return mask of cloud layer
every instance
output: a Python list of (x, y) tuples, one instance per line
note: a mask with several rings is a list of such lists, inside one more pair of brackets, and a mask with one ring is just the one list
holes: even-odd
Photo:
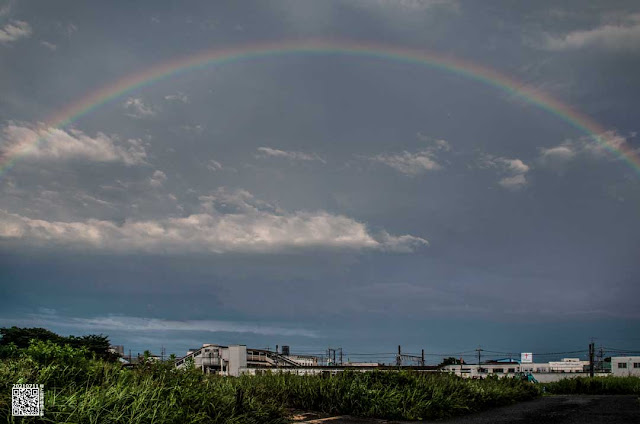
[(43, 321), (55, 326), (73, 329), (79, 329), (85, 332), (109, 332), (113, 331), (136, 332), (156, 332), (177, 331), (181, 332), (192, 331), (214, 333), (226, 332), (235, 333), (251, 333), (272, 336), (278, 335), (285, 336), (319, 337), (315, 331), (299, 328), (286, 327), (261, 323), (208, 320), (171, 320), (115, 315), (102, 316), (87, 318), (72, 318), (59, 316), (53, 313), (32, 316), (33, 318), (20, 320), (20, 325), (31, 326), (41, 325)]
[(425, 239), (411, 235), (393, 236), (384, 231), (373, 235), (364, 224), (346, 216), (331, 214), (323, 211), (311, 212), (287, 212), (256, 199), (247, 191), (228, 192), (219, 189), (215, 194), (201, 197), (201, 212), (183, 217), (175, 217), (153, 220), (134, 220), (128, 219), (121, 223), (93, 219), (65, 222), (34, 219), (0, 210), (0, 238), (36, 245), (58, 245), (76, 248), (90, 248), (109, 251), (131, 251), (161, 253), (210, 252), (216, 253), (235, 252), (257, 252), (268, 253), (314, 247), (352, 250), (367, 249), (409, 252), (428, 243)]

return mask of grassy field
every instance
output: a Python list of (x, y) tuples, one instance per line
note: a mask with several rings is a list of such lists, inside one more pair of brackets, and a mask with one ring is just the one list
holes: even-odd
[[(144, 362), (135, 370), (123, 369), (118, 363), (92, 358), (87, 350), (45, 342), (34, 342), (27, 348), (10, 352), (0, 363), (0, 422), (21, 422), (10, 415), (12, 384), (36, 383), (45, 385), (45, 417), (28, 420), (34, 422), (103, 423), (286, 423), (291, 409), (380, 418), (413, 420), (446, 418), (535, 398), (541, 394), (541, 386), (511, 379), (464, 380), (447, 374), (420, 374), (413, 372), (347, 372), (331, 377), (294, 375), (277, 373), (235, 378), (204, 375), (195, 369), (177, 370), (169, 363)], [(573, 378), (544, 385), (547, 394), (640, 394), (640, 378)]]
[(0, 362), (0, 422), (19, 422), (10, 416), (10, 385), (18, 383), (36, 383), (45, 385), (45, 417), (30, 422), (105, 423), (285, 423), (292, 408), (313, 411), (371, 417), (412, 420), (449, 417), (534, 398), (540, 395), (539, 387), (510, 379), (465, 380), (447, 375), (423, 375), (407, 372), (348, 372), (332, 377), (269, 374), (235, 378), (203, 375), (197, 370), (176, 370), (170, 365), (149, 362), (134, 370), (123, 369), (119, 364), (87, 358), (87, 351), (47, 343), (37, 342), (30, 347)]
[(601, 394), (608, 395), (623, 395), (627, 394), (634, 395), (640, 395), (640, 377), (610, 377), (596, 377), (592, 378), (584, 377), (571, 379), (567, 379), (552, 383), (545, 383), (546, 393), (551, 394), (588, 394), (597, 395)]

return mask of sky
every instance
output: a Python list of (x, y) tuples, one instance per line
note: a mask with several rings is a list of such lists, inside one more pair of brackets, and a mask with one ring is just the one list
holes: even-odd
[[(0, 326), (39, 326), (67, 335), (100, 333), (135, 353), (148, 349), (181, 355), (203, 343), (242, 344), (256, 348), (290, 345), (294, 353), (323, 353), (329, 347), (343, 347), (347, 359), (391, 361), (398, 345), (408, 353), (426, 350), (429, 364), (445, 356), (474, 355), (478, 345), (496, 357), (507, 351), (582, 355), (591, 340), (602, 347), (640, 350), (640, 114), (640, 5), (634, 1), (469, 1), (457, 0), (233, 1), (39, 2), (26, 0), (0, 2)], [(589, 123), (586, 128), (544, 102), (531, 101), (532, 97), (552, 101)], [(196, 55), (226, 58), (235, 50), (245, 56), (187, 66)], [(307, 42), (330, 46), (320, 51), (289, 50)], [(407, 59), (403, 51), (439, 59), (428, 62)], [(480, 77), (480, 69), (503, 77), (489, 81)], [(344, 46), (370, 46), (365, 54)], [(158, 79), (160, 69), (172, 70)]]

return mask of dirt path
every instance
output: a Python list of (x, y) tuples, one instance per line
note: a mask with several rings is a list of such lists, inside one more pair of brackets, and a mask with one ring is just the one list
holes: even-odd
[[(504, 424), (509, 423), (530, 424), (640, 424), (640, 399), (636, 396), (598, 396), (576, 395), (574, 396), (551, 396), (466, 416), (437, 422), (443, 424)], [(407, 422), (364, 419), (360, 419), (347, 416), (332, 417), (309, 414), (299, 414), (295, 423), (300, 424), (398, 424)]]

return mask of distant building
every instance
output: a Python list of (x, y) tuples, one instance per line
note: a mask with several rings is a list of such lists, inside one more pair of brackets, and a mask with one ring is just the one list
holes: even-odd
[(111, 345), (108, 350), (109, 350), (110, 353), (117, 355), (120, 357), (123, 357), (124, 355), (124, 346), (122, 345)]
[(611, 374), (614, 376), (640, 376), (640, 356), (627, 356), (623, 357), (611, 357)]
[(314, 374), (322, 372), (338, 372), (347, 368), (364, 370), (379, 367), (378, 363), (348, 363), (344, 365), (333, 365), (328, 369), (317, 356), (291, 354), (289, 346), (282, 346), (282, 353), (265, 349), (248, 348), (243, 345), (227, 346), (211, 344), (205, 344), (200, 348), (189, 349), (185, 356), (175, 361), (176, 367), (181, 368), (192, 362), (196, 369), (199, 369), (205, 373), (213, 373), (222, 375), (235, 376), (242, 374), (256, 374), (270, 370), (276, 371), (293, 372), (297, 374)]
[(512, 376), (520, 372), (530, 372), (535, 375), (540, 374), (551, 374), (564, 373), (571, 374), (584, 373), (589, 364), (589, 361), (583, 361), (578, 358), (564, 358), (560, 361), (555, 361), (544, 363), (521, 363), (514, 359), (503, 359), (484, 362), (480, 365), (465, 364), (449, 365), (443, 367), (443, 371), (451, 372), (463, 377), (476, 378), (483, 378), (490, 375), (494, 375), (500, 377), (505, 377)]
[(306, 355), (284, 355), (301, 366), (318, 366), (318, 357), (314, 356)]
[(226, 346), (210, 344), (203, 344), (202, 348), (190, 349), (184, 357), (177, 359), (175, 363), (177, 368), (184, 368), (189, 361), (193, 361), (195, 368), (201, 370), (205, 373), (212, 373), (224, 375), (238, 376), (244, 372), (247, 368), (247, 359), (248, 361), (247, 349), (245, 345), (236, 345)]
[(380, 363), (368, 362), (348, 362), (344, 364), (348, 367), (361, 368), (368, 368), (372, 369), (374, 368), (378, 368), (382, 366)]

